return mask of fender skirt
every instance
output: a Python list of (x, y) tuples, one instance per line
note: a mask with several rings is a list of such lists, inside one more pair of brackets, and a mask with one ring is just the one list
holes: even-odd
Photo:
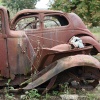
[(42, 84), (50, 79), (61, 72), (62, 72), (67, 69), (77, 66), (85, 66), (89, 67), (87, 66), (94, 67), (100, 69), (100, 62), (95, 58), (89, 55), (76, 55), (72, 56), (69, 56), (56, 61), (51, 64), (38, 73), (39, 74), (33, 75), (33, 78), (32, 76), (31, 81), (27, 86), (23, 88), (25, 90), (32, 89)]

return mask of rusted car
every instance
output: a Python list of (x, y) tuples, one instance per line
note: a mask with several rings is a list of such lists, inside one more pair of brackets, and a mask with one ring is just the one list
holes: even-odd
[[(23, 90), (27, 90), (29, 89), (42, 87), (45, 88), (44, 93), (53, 87), (54, 83), (57, 87), (58, 84), (66, 83), (67, 82), (69, 86), (70, 86), (81, 89), (82, 88), (88, 89), (92, 89), (96, 87), (98, 85), (100, 77), (100, 62), (94, 57), (92, 56), (98, 54), (100, 51), (100, 44), (93, 35), (86, 27), (82, 21), (76, 14), (72, 13), (65, 13), (60, 11), (46, 10), (38, 10), (26, 9), (18, 12), (14, 18), (10, 21), (9, 11), (5, 8), (4, 7), (0, 7), (0, 42), (0, 75), (0, 86), (6, 86), (7, 80), (11, 78), (10, 85), (17, 86)], [(84, 47), (80, 48), (78, 47), (73, 47), (70, 43), (70, 41), (74, 35), (76, 37), (81, 40)]]

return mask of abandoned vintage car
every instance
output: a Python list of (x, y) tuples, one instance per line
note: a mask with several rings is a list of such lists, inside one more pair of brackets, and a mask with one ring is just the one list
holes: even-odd
[[(0, 86), (5, 86), (9, 78), (10, 80), (11, 78), (10, 85), (17, 86), (23, 90), (26, 90), (34, 88), (41, 87), (45, 88), (43, 92), (44, 93), (50, 89), (55, 85), (56, 85), (67, 82), (69, 86), (70, 86), (81, 89), (82, 88), (88, 89), (92, 89), (96, 87), (98, 85), (100, 77), (100, 64), (99, 60), (94, 57), (93, 56), (93, 55), (97, 55), (100, 51), (100, 44), (93, 35), (86, 27), (82, 21), (76, 14), (72, 13), (65, 13), (60, 11), (46, 10), (38, 10), (26, 9), (18, 12), (14, 18), (10, 21), (9, 11), (5, 8), (4, 7), (0, 7)], [(76, 43), (78, 45), (75, 47)]]

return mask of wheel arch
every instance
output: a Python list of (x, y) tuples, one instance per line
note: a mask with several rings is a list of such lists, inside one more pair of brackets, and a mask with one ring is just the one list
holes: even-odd
[[(93, 45), (93, 48), (91, 53), (92, 53), (95, 54), (100, 52), (100, 43), (97, 42), (99, 41), (97, 41), (91, 37), (89, 36), (81, 36), (83, 37), (79, 37), (82, 39), (83, 43), (87, 43)], [(93, 52), (94, 52), (95, 53), (93, 53)]]
[(93, 49), (91, 50), (91, 54), (96, 55), (94, 54), (100, 53), (100, 44), (97, 40), (90, 36), (85, 34), (80, 34), (82, 35), (76, 34), (78, 35), (74, 35), (76, 36), (82, 39), (82, 40), (84, 44), (88, 44), (93, 46)]
[(48, 67), (50, 68), (45, 70), (44, 68), (45, 71), (40, 72), (40, 75), (36, 75), (36, 78), (32, 79), (33, 81), (30, 83), (24, 88), (23, 89), (25, 90), (34, 88), (42, 84), (50, 79), (56, 75), (68, 69), (76, 66), (81, 66), (79, 67), (83, 66), (87, 66), (94, 67), (100, 69), (100, 62), (95, 58), (89, 55), (73, 55), (75, 56), (71, 56), (60, 59), (61, 60), (56, 61), (56, 65), (54, 62), (54, 64), (50, 64), (52, 65)]

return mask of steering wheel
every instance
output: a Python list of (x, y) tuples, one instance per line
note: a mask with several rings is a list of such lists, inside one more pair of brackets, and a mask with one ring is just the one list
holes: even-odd
[(36, 29), (37, 28), (37, 24), (39, 21), (40, 20), (36, 20), (34, 21), (33, 21), (29, 23), (28, 23), (23, 27), (19, 29), (22, 30), (23, 30), (27, 28), (28, 27), (30, 27), (30, 29)]

